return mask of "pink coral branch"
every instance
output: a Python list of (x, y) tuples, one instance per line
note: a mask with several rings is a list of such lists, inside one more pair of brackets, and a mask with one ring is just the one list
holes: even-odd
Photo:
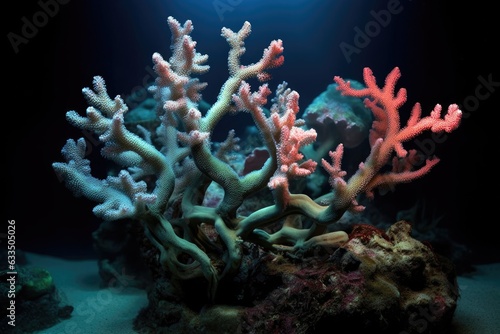
[(197, 43), (193, 41), (190, 35), (194, 28), (191, 20), (187, 20), (183, 27), (174, 17), (169, 17), (168, 20), (169, 27), (172, 33), (172, 48), (173, 52), (172, 57), (168, 60), (175, 70), (175, 71), (182, 75), (188, 76), (192, 73), (204, 73), (209, 70), (209, 66), (203, 64), (208, 58), (208, 56), (197, 53), (195, 48)]
[(271, 94), (271, 90), (269, 89), (267, 83), (259, 87), (259, 91), (251, 93), (250, 86), (247, 82), (243, 81), (240, 86), (238, 94), (234, 94), (232, 98), (235, 103), (238, 110), (242, 110), (249, 111), (256, 114), (262, 114), (262, 106), (267, 103), (267, 97)]
[[(352, 88), (349, 81), (346, 81), (339, 77), (333, 78), (338, 85), (337, 89), (344, 95), (359, 97), (365, 97), (365, 105), (373, 111), (374, 119), (370, 135), (371, 154), (357, 172), (348, 182), (345, 191), (340, 192), (341, 197), (347, 197), (339, 203), (347, 203), (349, 199), (353, 199), (360, 192), (366, 192), (369, 197), (373, 196), (372, 190), (376, 187), (383, 188), (392, 188), (395, 184), (410, 181), (427, 174), (430, 170), (440, 160), (436, 158), (427, 160), (424, 166), (416, 170), (412, 170), (417, 153), (403, 149), (403, 143), (415, 137), (425, 131), (439, 132), (443, 131), (450, 132), (456, 129), (460, 122), (462, 113), (456, 104), (450, 105), (444, 118), (441, 117), (442, 108), (438, 103), (428, 117), (421, 118), (421, 105), (417, 102), (413, 107), (409, 118), (405, 127), (401, 129), (400, 125), (399, 108), (407, 101), (406, 89), (402, 88), (396, 92), (396, 84), (401, 75), (400, 70), (396, 66), (386, 78), (385, 85), (381, 88), (377, 86), (375, 77), (369, 68), (365, 68), (363, 74), (366, 87), (361, 89)], [(335, 176), (340, 167), (337, 161), (339, 153), (337, 148), (336, 152), (330, 153), (334, 161), (332, 165), (323, 161), (323, 166), (336, 181)], [(393, 158), (393, 169), (390, 173), (379, 174), (380, 169), (389, 161), (392, 151), (401, 159)], [(337, 186), (340, 182), (334, 182), (333, 187)]]
[(394, 190), (395, 185), (401, 183), (408, 183), (427, 174), (441, 159), (434, 157), (431, 159), (426, 159), (424, 166), (416, 170), (412, 170), (417, 163), (418, 158), (416, 150), (410, 150), (408, 155), (403, 159), (393, 158), (393, 171), (382, 174), (378, 174), (367, 184), (365, 192), (369, 198), (374, 198), (373, 189), (377, 188), (383, 191), (386, 190)]
[(312, 143), (316, 140), (317, 132), (313, 129), (305, 130), (296, 126), (296, 114), (299, 112), (298, 103), (299, 94), (295, 92), (288, 92), (284, 100), (286, 108), (282, 116), (277, 112), (273, 112), (271, 116), (275, 131), (278, 136), (279, 133), (279, 140), (276, 144), (277, 153), (278, 168), (268, 184), (268, 187), (276, 190), (281, 203), (286, 206), (290, 197), (288, 191), (288, 182), (289, 178), (304, 177), (313, 173), (316, 167), (317, 163), (310, 159), (304, 162), (300, 162), (304, 157), (300, 150), (304, 146)]
[(284, 62), (283, 49), (284, 51), (282, 40), (273, 40), (268, 47), (264, 49), (262, 58), (256, 63), (244, 66), (240, 62), (240, 58), (245, 52), (244, 40), (251, 34), (251, 26), (249, 22), (245, 22), (241, 29), (237, 33), (228, 28), (223, 28), (220, 35), (224, 36), (231, 47), (231, 50), (228, 59), (228, 63), (231, 75), (240, 78), (244, 80), (250, 77), (256, 77), (261, 81), (265, 81), (270, 79), (270, 75), (266, 71), (273, 68), (281, 66)]
[(403, 148), (402, 143), (411, 139), (427, 130), (434, 132), (446, 131), (450, 132), (457, 128), (461, 119), (461, 112), (457, 105), (451, 104), (443, 120), (441, 117), (441, 106), (438, 104), (428, 117), (421, 118), (421, 108), (418, 103), (413, 107), (411, 115), (405, 128), (401, 129), (400, 124), (399, 109), (406, 101), (407, 98), (406, 89), (400, 88), (395, 95), (395, 88), (397, 81), (401, 75), (399, 68), (395, 67), (386, 78), (384, 88), (379, 88), (376, 83), (376, 80), (370, 68), (364, 68), (364, 80), (367, 87), (362, 89), (353, 89), (350, 84), (339, 77), (335, 77), (334, 79), (338, 85), (337, 89), (341, 91), (343, 95), (359, 97), (365, 97), (365, 105), (372, 110), (375, 117), (370, 135), (370, 144), (373, 145), (377, 138), (384, 138), (381, 159), (387, 160), (392, 150), (395, 150), (399, 157), (404, 157), (408, 152)]
[(339, 184), (345, 184), (344, 177), (348, 173), (341, 169), (341, 163), (344, 151), (343, 148), (343, 144), (339, 144), (335, 151), (330, 151), (329, 154), (332, 160), (332, 164), (328, 163), (325, 159), (322, 159), (322, 165), (329, 175), (330, 175), (329, 182), (333, 189)]

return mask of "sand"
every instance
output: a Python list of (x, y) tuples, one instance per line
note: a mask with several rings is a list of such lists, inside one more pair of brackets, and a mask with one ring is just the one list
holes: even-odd
[[(73, 261), (32, 253), (28, 253), (27, 258), (30, 264), (45, 268), (51, 273), (59, 290), (67, 297), (67, 303), (75, 307), (72, 317), (50, 328), (37, 332), (45, 334), (69, 334), (88, 333), (99, 334), (116, 333), (123, 334), (136, 333), (133, 329), (133, 320), (141, 308), (147, 305), (147, 297), (144, 290), (127, 286), (127, 274), (123, 272), (113, 286), (101, 287), (95, 260)], [(459, 276), (458, 281), (461, 293), (451, 330), (451, 334), (500, 334), (500, 262), (476, 266), (477, 271), (467, 276)]]

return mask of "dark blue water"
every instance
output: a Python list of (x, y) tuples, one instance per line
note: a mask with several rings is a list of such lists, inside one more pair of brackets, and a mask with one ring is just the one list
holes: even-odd
[[(271, 71), (270, 87), (273, 91), (282, 80), (299, 93), (302, 110), (333, 81), (335, 75), (362, 81), (362, 69), (369, 65), (381, 85), (388, 72), (398, 65), (403, 73), (398, 86), (408, 88), (408, 103), (401, 111), (402, 119), (408, 118), (412, 103), (421, 102), (425, 116), (437, 102), (446, 105), (456, 103), (462, 104), (467, 114), (460, 129), (431, 149), (443, 160), (428, 176), (409, 185), (401, 185), (395, 194), (376, 199), (377, 204), (391, 216), (422, 198), (445, 217), (442, 223), (456, 239), (484, 252), (477, 256), (477, 262), (492, 259), (488, 245), (498, 239), (490, 232), (493, 223), (478, 218), (477, 212), (492, 212), (495, 202), (483, 189), (496, 180), (489, 165), (494, 153), (489, 137), (494, 130), (490, 115), (496, 111), (500, 77), (492, 49), (496, 36), (487, 16), (491, 9), (457, 4), (449, 5), (444, 1), (281, 1), (224, 0), (216, 1), (107, 1), (89, 0), (42, 4), (32, 1), (9, 10), (9, 20), (5, 30), (6, 76), (8, 107), (4, 107), (4, 120), (10, 115), (14, 119), (4, 123), (7, 130), (3, 143), (8, 171), (4, 176), (7, 180), (7, 217), (18, 222), (18, 246), (26, 250), (72, 257), (92, 257), (91, 234), (100, 222), (90, 213), (94, 204), (82, 198), (76, 198), (58, 181), (51, 168), (51, 162), (62, 160), (60, 150), (67, 138), (77, 138), (82, 134), (66, 122), (64, 113), (73, 109), (83, 114), (86, 106), (80, 89), (91, 84), (94, 74), (105, 78), (110, 95), (128, 96), (151, 81), (151, 55), (156, 51), (169, 58), (170, 33), (166, 17), (172, 16), (183, 22), (189, 18), (194, 24), (193, 38), (198, 42), (196, 50), (209, 56), (210, 71), (199, 78), (209, 84), (202, 98), (213, 104), (227, 75), (227, 54), (229, 47), (220, 33), (222, 26), (238, 31), (246, 20), (252, 24), (252, 32), (246, 42), (247, 51), (241, 60), (245, 64), (258, 61), (271, 40), (283, 39), (285, 64)], [(251, 120), (243, 115), (241, 119), (230, 117), (222, 122), (214, 138), (223, 138), (229, 129), (243, 129)], [(92, 165), (96, 173), (104, 173), (102, 166)], [(98, 145), (91, 156), (99, 159)]]

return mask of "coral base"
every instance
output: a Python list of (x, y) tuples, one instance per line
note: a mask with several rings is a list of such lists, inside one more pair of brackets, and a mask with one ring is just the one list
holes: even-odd
[(290, 255), (264, 253), (255, 246), (246, 245), (244, 262), (238, 276), (219, 283), (219, 294), (215, 303), (209, 304), (202, 298), (204, 286), (202, 281), (195, 280), (178, 285), (165, 278), (157, 279), (149, 292), (150, 305), (140, 313), (135, 322), (136, 330), (141, 333), (292, 333), (302, 334), (334, 332), (345, 333), (368, 331), (372, 333), (445, 333), (452, 319), (459, 296), (456, 275), (448, 260), (439, 257), (426, 245), (412, 238), (410, 224), (403, 220), (394, 224), (385, 232), (368, 225), (359, 225), (354, 228), (347, 243), (336, 250), (316, 249), (313, 254), (302, 254)]

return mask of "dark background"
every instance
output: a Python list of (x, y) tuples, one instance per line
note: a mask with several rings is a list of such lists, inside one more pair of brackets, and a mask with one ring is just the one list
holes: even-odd
[[(500, 80), (498, 68), (498, 25), (491, 18), (494, 12), (492, 2), (479, 1), (460, 4), (455, 1), (400, 1), (399, 12), (348, 61), (339, 48), (342, 42), (353, 45), (357, 27), (362, 30), (375, 18), (369, 11), (379, 12), (395, 1), (293, 1), (235, 1), (219, 16), (214, 7), (214, 1), (136, 1), (71, 0), (54, 7), (55, 1), (19, 1), (3, 11), (7, 17), (4, 27), (4, 97), (2, 143), (6, 166), (4, 194), (7, 200), (5, 221), (15, 219), (17, 246), (22, 250), (70, 258), (93, 258), (91, 234), (100, 222), (91, 212), (95, 204), (83, 198), (75, 198), (57, 178), (50, 164), (63, 160), (60, 150), (68, 138), (79, 138), (83, 134), (65, 121), (65, 113), (71, 109), (83, 114), (86, 106), (80, 89), (91, 85), (93, 75), (102, 75), (106, 81), (109, 94), (127, 96), (150, 79), (151, 55), (156, 51), (169, 58), (170, 33), (166, 21), (170, 14), (182, 22), (191, 18), (195, 28), (193, 35), (199, 52), (209, 54), (210, 72), (200, 79), (209, 83), (203, 98), (212, 103), (227, 74), (226, 61), (228, 46), (219, 33), (223, 25), (237, 31), (246, 19), (252, 23), (253, 32), (247, 40), (246, 63), (257, 61), (270, 40), (280, 38), (284, 41), (285, 65), (272, 72), (271, 90), (284, 79), (299, 93), (302, 110), (331, 83), (334, 75), (361, 80), (363, 66), (371, 67), (380, 84), (392, 68), (399, 66), (403, 75), (397, 86), (408, 88), (408, 101), (401, 111), (404, 120), (414, 102), (421, 102), (426, 116), (437, 102), (446, 107), (451, 103), (461, 104), (465, 117), (459, 128), (431, 150), (442, 160), (426, 177), (410, 184), (398, 186), (395, 193), (376, 198), (376, 204), (389, 215), (411, 206), (420, 198), (425, 198), (436, 213), (445, 215), (440, 225), (449, 229), (450, 236), (471, 249), (475, 263), (499, 261), (496, 206), (498, 202), (498, 169), (495, 165), (499, 150), (497, 144)], [(99, 145), (94, 145), (90, 154), (92, 168), (99, 174)], [(221, 133), (238, 126), (230, 119), (221, 128)], [(11, 36), (26, 37), (14, 50)], [(26, 30), (26, 22), (39, 22), (36, 30)], [(43, 4), (50, 4), (51, 18), (43, 13)], [(484, 81), (495, 83), (485, 88)]]

